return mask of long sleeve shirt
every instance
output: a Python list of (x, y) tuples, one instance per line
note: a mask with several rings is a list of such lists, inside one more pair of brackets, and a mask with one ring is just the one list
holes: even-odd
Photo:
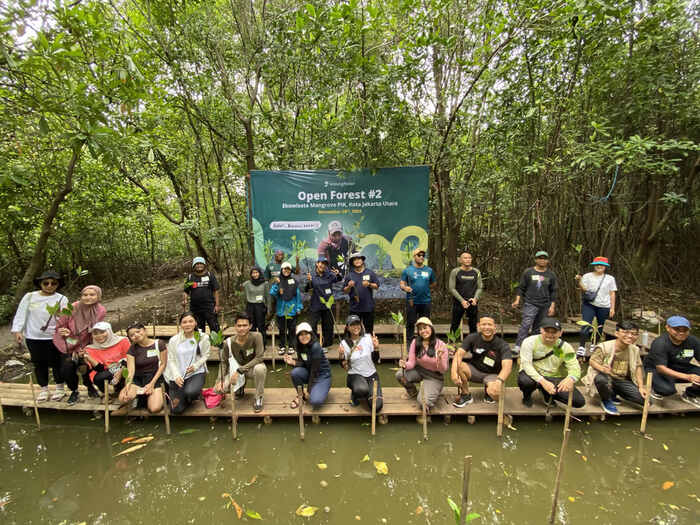
[(557, 295), (557, 280), (556, 276), (551, 270), (547, 269), (541, 272), (529, 267), (522, 274), (517, 293), (522, 297), (524, 302), (540, 307), (548, 306), (556, 301)]
[(435, 356), (430, 358), (425, 350), (420, 357), (416, 357), (416, 338), (411, 343), (406, 364), (406, 370), (414, 369), (416, 365), (420, 365), (424, 369), (442, 374), (447, 371), (449, 364), (449, 353), (446, 345), (441, 339), (436, 339), (435, 344)]
[(57, 293), (47, 296), (41, 294), (38, 290), (24, 295), (18, 306), (17, 310), (12, 323), (11, 332), (15, 333), (23, 333), (25, 337), (29, 339), (42, 340), (52, 339), (56, 329), (56, 317), (51, 317), (46, 308), (48, 306), (53, 306), (59, 303), (61, 309), (66, 307), (69, 304), (67, 298), (61, 294)]
[(305, 291), (312, 291), (311, 297), (310, 310), (314, 312), (325, 310), (328, 308), (320, 301), (321, 296), (326, 302), (332, 294), (332, 285), (342, 279), (341, 273), (336, 274), (327, 270), (323, 275), (319, 275), (316, 271), (312, 275), (312, 279), (305, 284)]
[(279, 317), (283, 317), (286, 315), (295, 316), (303, 310), (303, 306), (301, 293), (298, 287), (297, 288), (295, 297), (288, 301), (285, 301), (279, 294), (279, 284), (275, 283), (270, 288), (270, 295), (277, 298), (276, 307), (276, 315)]
[(581, 377), (581, 370), (574, 350), (569, 343), (560, 340), (552, 346), (546, 346), (543, 342), (540, 335), (532, 335), (523, 341), (520, 351), (520, 370), (524, 372), (537, 383), (544, 377), (571, 377), (577, 382)]
[[(183, 369), (187, 369), (186, 363), (181, 363), (182, 359), (178, 350), (178, 346), (186, 340), (182, 331), (169, 339), (167, 346), (168, 352), (167, 364), (163, 376), (168, 381), (174, 381), (179, 377), (183, 377)], [(191, 364), (195, 372), (204, 369), (205, 374), (207, 371), (207, 367), (206, 363), (211, 349), (209, 337), (206, 333), (199, 332), (199, 355), (197, 355), (196, 348), (196, 341), (194, 344), (194, 357)]]
[(478, 269), (472, 268), (467, 271), (463, 270), (460, 266), (452, 270), (449, 276), (448, 285), (448, 289), (451, 295), (459, 302), (472, 298), (479, 299), (483, 290), (483, 283), (481, 273)]

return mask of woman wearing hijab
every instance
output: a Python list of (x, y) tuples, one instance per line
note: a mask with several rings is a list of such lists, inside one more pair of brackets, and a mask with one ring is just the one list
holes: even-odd
[(297, 316), (303, 309), (302, 299), (297, 280), (292, 275), (292, 268), (290, 262), (284, 262), (281, 266), (281, 272), (279, 278), (275, 278), (274, 284), (270, 287), (270, 295), (277, 298), (276, 309), (276, 318), (278, 329), (280, 336), (280, 342), (279, 355), (294, 354), (294, 344), (296, 328), (296, 320)]
[(49, 379), (49, 367), (53, 370), (54, 381), (56, 385), (54, 393), (51, 397), (51, 401), (60, 401), (64, 395), (63, 379), (61, 375), (61, 354), (54, 344), (53, 339), (56, 329), (56, 315), (50, 314), (48, 308), (64, 309), (68, 304), (68, 299), (57, 291), (62, 282), (58, 273), (51, 271), (46, 271), (34, 281), (39, 290), (25, 294), (19, 304), (12, 325), (11, 330), (18, 344), (25, 342), (31, 356), (40, 390), (36, 402), (43, 402), (49, 399), (48, 383)]
[(376, 410), (380, 411), (383, 405), (382, 393), (378, 374), (374, 363), (379, 357), (379, 342), (377, 336), (366, 334), (359, 315), (351, 314), (347, 319), (346, 325), (339, 349), (339, 357), (342, 365), (348, 372), (346, 383), (351, 392), (351, 405), (356, 406), (362, 401), (366, 401), (371, 408), (374, 382), (377, 381), (377, 393)]
[(126, 368), (126, 357), (130, 344), (128, 338), (114, 334), (111, 324), (104, 321), (95, 324), (92, 329), (93, 342), (85, 348), (85, 360), (91, 369), (88, 375), (95, 386), (104, 394), (104, 382), (108, 381), (115, 387), (115, 391), (120, 390), (123, 382), (122, 370)]
[(263, 337), (263, 345), (265, 341), (265, 320), (267, 313), (268, 289), (268, 285), (260, 267), (256, 266), (250, 270), (250, 279), (242, 283), (246, 298), (246, 312), (250, 319), (252, 325), (251, 330), (260, 332)]
[[(60, 317), (57, 322), (53, 341), (58, 350), (63, 354), (61, 370), (62, 375), (71, 392), (67, 403), (73, 405), (79, 401), (77, 371), (85, 366), (83, 359), (85, 354), (85, 347), (92, 343), (92, 336), (91, 329), (96, 323), (104, 320), (106, 310), (100, 302), (102, 297), (102, 291), (100, 287), (93, 285), (88, 285), (81, 292), (80, 300), (72, 304), (73, 309), (71, 315)], [(89, 397), (100, 397), (98, 393), (92, 384), (86, 369), (80, 372), (83, 378), (83, 384), (87, 387)]]

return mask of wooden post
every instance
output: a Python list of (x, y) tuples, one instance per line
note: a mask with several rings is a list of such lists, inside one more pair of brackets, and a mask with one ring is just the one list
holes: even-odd
[(464, 326), (464, 314), (463, 314), (460, 321), (460, 334), (462, 341), (465, 337)]
[(299, 415), (298, 414), (299, 419), (299, 423), (300, 437), (303, 441), (305, 437), (304, 432), (303, 406), (304, 401), (303, 398), (303, 387), (299, 386), (297, 388), (297, 394), (298, 398), (297, 399), (298, 403)]
[(569, 393), (567, 402), (567, 406), (565, 415), (564, 430), (565, 434), (569, 429), (571, 414), (573, 394), (575, 386), (573, 386)]
[(371, 430), (371, 434), (375, 436), (376, 430), (376, 411), (377, 389), (378, 391), (377, 382), (377, 378), (373, 382), (373, 388), (372, 386), (373, 391), (372, 398), (372, 413)]
[(277, 351), (275, 343), (275, 335), (274, 326), (271, 331), (272, 341), (272, 370), (274, 373), (275, 369), (275, 359)]
[(504, 411), (505, 392), (506, 392), (505, 382), (501, 382), (501, 389), (499, 394), (498, 407), (497, 437), (501, 437), (503, 433)]
[(423, 436), (424, 440), (428, 440), (427, 425), (427, 418), (426, 397), (424, 385), (421, 385), (422, 401), (422, 409), (423, 423), (422, 421), (423, 427)]
[(570, 433), (570, 429), (565, 429), (559, 458), (557, 470), (551, 511), (548, 523), (552, 525), (555, 521), (556, 508), (558, 499), (561, 477), (563, 470), (563, 464), (564, 456)]
[(0, 397), (0, 424), (4, 424), (4, 412), (1, 399)]
[(232, 427), (232, 436), (234, 440), (237, 439), (237, 404), (235, 392), (233, 382), (230, 386), (231, 405)]
[(464, 456), (463, 478), (462, 495), (461, 505), (460, 522), (463, 525), (467, 523), (466, 521), (468, 509), (468, 497), (470, 474), (472, 459), (472, 455)]
[(104, 418), (105, 424), (105, 433), (109, 433), (109, 425), (110, 423), (109, 418), (110, 414), (109, 409), (109, 384), (107, 378), (104, 381), (104, 404), (105, 414)]
[(651, 396), (650, 396), (652, 384), (652, 372), (648, 372), (646, 378), (646, 384), (647, 396), (644, 401), (640, 431), (643, 434), (645, 434), (649, 407)]
[(167, 399), (166, 399), (164, 386), (161, 387), (163, 406), (163, 410), (165, 422), (166, 432), (167, 435), (170, 435), (171, 431), (170, 425), (169, 408), (167, 403)]
[(40, 419), (36, 397), (34, 389), (33, 377), (33, 373), (30, 373), (30, 387), (33, 401), (33, 405), (35, 417), (37, 424), (39, 430), (41, 430)]
[[(403, 330), (402, 329), (403, 335), (403, 341), (401, 347), (401, 359), (405, 361), (406, 357), (406, 348), (407, 344), (406, 331), (405, 326)], [(396, 325), (399, 326), (401, 325)]]

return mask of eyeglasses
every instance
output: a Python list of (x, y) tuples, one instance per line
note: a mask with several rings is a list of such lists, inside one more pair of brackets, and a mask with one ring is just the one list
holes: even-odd
[(59, 282), (55, 281), (50, 281), (46, 280), (48, 281), (43, 281), (42, 280), (41, 285), (50, 286), (57, 286)]
[(673, 327), (669, 326), (670, 329), (676, 332), (689, 332), (689, 328), (684, 326), (677, 327)]
[(637, 330), (619, 330), (620, 334), (625, 337), (630, 336), (638, 337), (639, 333)]
[(416, 257), (425, 257), (425, 254), (423, 253), (418, 253), (420, 254), (416, 254)]

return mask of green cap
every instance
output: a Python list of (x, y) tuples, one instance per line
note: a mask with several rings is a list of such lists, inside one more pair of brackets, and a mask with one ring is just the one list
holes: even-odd
[(536, 251), (535, 258), (545, 258), (549, 259), (549, 256), (547, 252), (543, 250), (541, 250), (537, 252)]

